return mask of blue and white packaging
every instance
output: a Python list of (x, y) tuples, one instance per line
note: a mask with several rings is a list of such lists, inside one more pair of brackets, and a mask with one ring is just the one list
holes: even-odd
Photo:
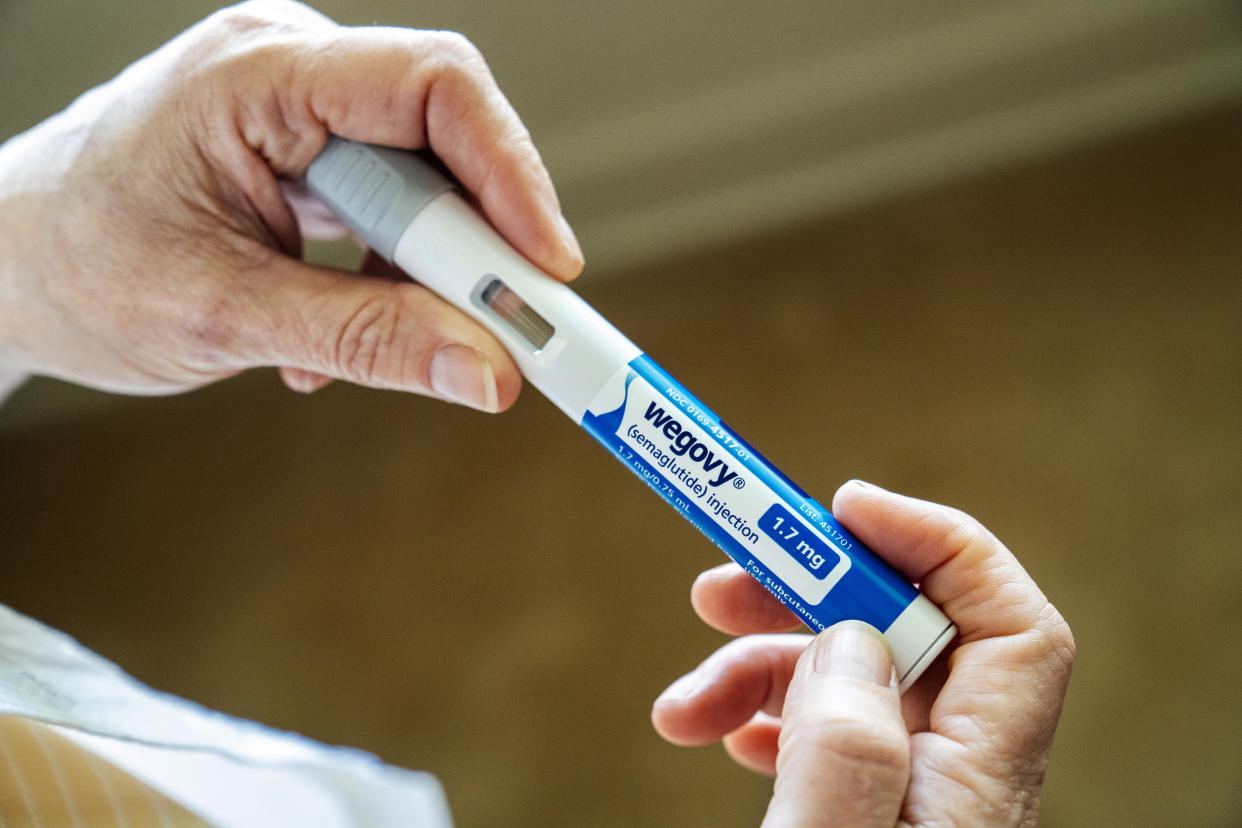
[(890, 644), (901, 689), (906, 690), (956, 635), (956, 628), (939, 609), (835, 520), (828, 510), (805, 494), (570, 289), (540, 271), (518, 253), (455, 191), (454, 185), (412, 153), (332, 138), (307, 172), (309, 188), (377, 252), (489, 328), (509, 350), (527, 380), (590, 433), (816, 632), (844, 619), (863, 620), (881, 631)]
[(641, 355), (616, 372), (595, 397), (583, 417), (581, 425), (816, 632), (844, 619), (862, 620), (887, 634), (903, 689), (909, 685), (955, 634), (955, 627), (918, 590), (863, 545), (828, 512), (740, 438), (709, 409), (647, 356)]

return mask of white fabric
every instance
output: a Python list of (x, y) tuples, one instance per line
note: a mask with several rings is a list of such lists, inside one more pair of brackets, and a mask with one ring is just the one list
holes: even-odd
[(0, 364), (0, 405), (13, 392), (23, 384), (28, 377), (24, 374), (16, 372)]
[(222, 828), (297, 826), (304, 828), (380, 828), (403, 826), (445, 828), (452, 823), (441, 787), (433, 776), (386, 766), (372, 755), (351, 749), (327, 747), (306, 738), (221, 714), (146, 687), (64, 634), (0, 605), (0, 714), (15, 714), (63, 728), (62, 733)]

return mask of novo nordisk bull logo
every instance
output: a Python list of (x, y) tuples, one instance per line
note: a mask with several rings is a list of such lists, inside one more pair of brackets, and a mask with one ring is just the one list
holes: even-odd
[(737, 477), (737, 472), (730, 470), (729, 466), (689, 430), (685, 428), (671, 413), (667, 413), (654, 402), (650, 402), (643, 417), (650, 422), (670, 440), (669, 450), (678, 456), (685, 457), (701, 465), (704, 473), (710, 475), (714, 470), (717, 476), (709, 481), (711, 486), (716, 487)]

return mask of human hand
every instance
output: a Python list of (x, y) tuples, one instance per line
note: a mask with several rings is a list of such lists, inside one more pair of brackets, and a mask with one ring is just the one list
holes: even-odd
[(777, 777), (764, 826), (1035, 825), (1041, 784), (1074, 658), (1074, 641), (1067, 624), (1012, 555), (989, 531), (961, 512), (856, 482), (841, 487), (833, 501), (833, 514), (861, 540), (919, 586), (957, 625), (960, 635), (947, 660), (938, 662), (901, 698), (897, 692), (890, 656), (880, 634), (860, 622), (842, 622), (815, 637), (777, 633), (797, 627), (796, 619), (743, 570), (732, 564), (704, 572), (693, 586), (692, 601), (700, 617), (721, 631), (740, 635), (666, 690), (652, 708), (655, 727), (669, 741), (688, 746), (720, 740), (738, 764)]
[(384, 28), (343, 28), (301, 4), (250, 2), (213, 15), (72, 104), (67, 110), (0, 146), (0, 373), (46, 374), (106, 390), (143, 394), (175, 393), (257, 366), (278, 365), (288, 386), (310, 392), (336, 377), (364, 385), (426, 393), (494, 412), (514, 401), (522, 382), (516, 366), (498, 341), (463, 313), (370, 256), (359, 276), (299, 262), (302, 233), (343, 232), (295, 184), (332, 132), (348, 138), (412, 149), (429, 147), (442, 159), (501, 233), (533, 263), (562, 281), (578, 275), (583, 258), (528, 133), (498, 88), (480, 54), (459, 34)]

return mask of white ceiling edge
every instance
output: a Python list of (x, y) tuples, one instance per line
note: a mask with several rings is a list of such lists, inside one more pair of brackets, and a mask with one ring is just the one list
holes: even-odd
[(817, 164), (789, 168), (779, 173), (717, 182), (716, 186), (684, 193), (681, 197), (652, 203), (646, 209), (612, 213), (573, 222), (593, 272), (614, 272), (705, 247), (724, 239), (762, 236), (807, 220), (1067, 149), (1129, 130), (1189, 115), (1242, 96), (1242, 45), (1181, 64), (1002, 111), (984, 112), (937, 131), (873, 145), (854, 153), (826, 156)]
[[(562, 193), (579, 195), (565, 204), (593, 272), (614, 272), (703, 248), (724, 239), (759, 236), (809, 219), (1192, 114), (1242, 97), (1242, 18), (1227, 3), (1166, 0), (1100, 5), (1072, 0), (1051, 0), (1038, 4), (1006, 4), (968, 13), (921, 32), (863, 43), (847, 54), (826, 55), (811, 64), (787, 67), (688, 99), (664, 102), (538, 139)], [(810, 156), (792, 154), (787, 162), (754, 174), (744, 155), (808, 126), (830, 131), (835, 123), (870, 124), (841, 145)], [(725, 161), (678, 178), (677, 187), (653, 187), (650, 198), (611, 199), (606, 189), (620, 180), (641, 191), (643, 180), (682, 157), (689, 162), (706, 157)], [(921, 90), (929, 90), (948, 117), (915, 128), (893, 129), (892, 108), (917, 105)], [(1007, 70), (1013, 72), (1012, 94), (1003, 94)], [(1039, 67), (1053, 67), (1041, 86)], [(1072, 83), (1063, 83), (1066, 67), (1072, 69)]]

